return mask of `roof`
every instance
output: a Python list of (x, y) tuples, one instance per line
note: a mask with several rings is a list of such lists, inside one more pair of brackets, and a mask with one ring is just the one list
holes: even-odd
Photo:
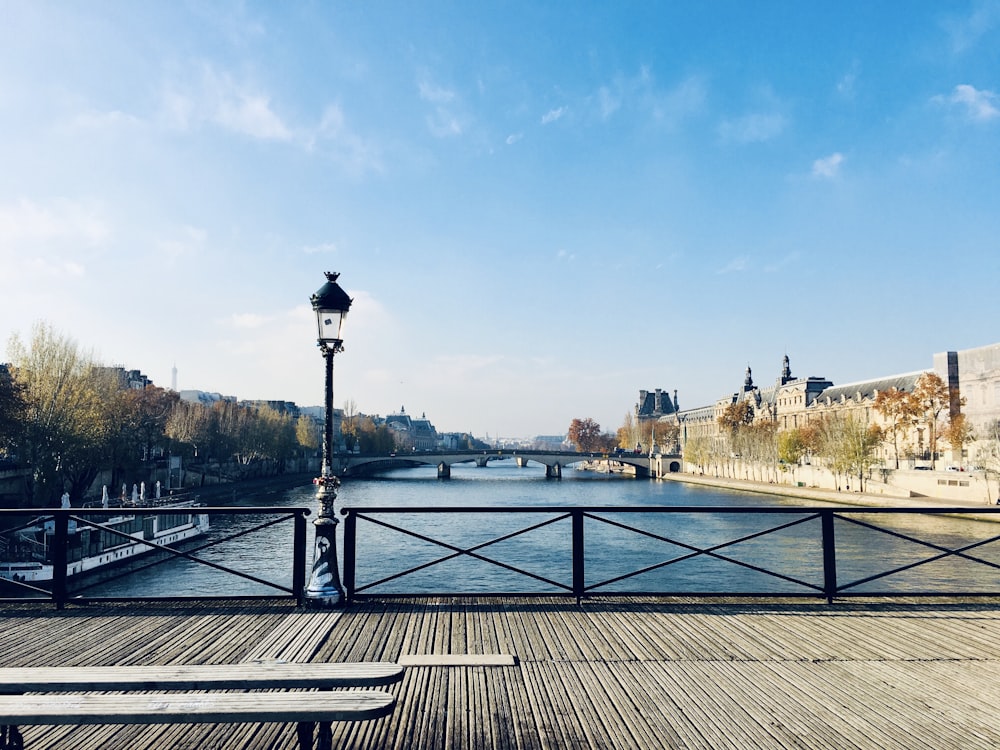
[(825, 402), (828, 397), (832, 403), (843, 399), (855, 399), (860, 392), (862, 399), (874, 399), (878, 392), (891, 390), (894, 388), (901, 391), (912, 392), (917, 380), (927, 371), (914, 372), (835, 386), (825, 389), (816, 395), (815, 401)]

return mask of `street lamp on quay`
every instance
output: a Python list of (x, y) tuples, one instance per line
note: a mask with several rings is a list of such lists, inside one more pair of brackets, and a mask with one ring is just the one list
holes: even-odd
[(339, 480), (332, 472), (334, 410), (333, 405), (333, 358), (336, 353), (343, 351), (342, 324), (353, 301), (337, 283), (339, 273), (325, 272), (327, 281), (310, 299), (318, 324), (318, 344), (325, 360), (325, 418), (321, 476), (315, 480), (318, 487), (317, 498), (320, 505), (320, 514), (314, 522), (315, 532), (314, 559), (310, 581), (305, 592), (305, 604), (314, 607), (335, 607), (345, 603), (345, 594), (341, 585), (337, 556), (336, 533), (338, 522), (334, 514), (334, 504)]

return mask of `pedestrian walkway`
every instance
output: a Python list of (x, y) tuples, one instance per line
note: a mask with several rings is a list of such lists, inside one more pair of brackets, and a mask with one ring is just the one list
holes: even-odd
[[(264, 659), (295, 661), (403, 661), (409, 665), (402, 683), (394, 687), (399, 703), (389, 718), (334, 727), (335, 748), (477, 748), (482, 750), (564, 748), (859, 748), (1000, 748), (1000, 602), (853, 602), (836, 604), (740, 601), (711, 603), (645, 599), (575, 603), (542, 599), (442, 599), (370, 600), (338, 612), (301, 611), (287, 604), (226, 602), (71, 606), (60, 612), (43, 605), (6, 607), (0, 620), (0, 665), (13, 666), (203, 663), (234, 663)], [(294, 746), (294, 731), (276, 724), (142, 727), (28, 727), (24, 732), (30, 749), (281, 748)]]

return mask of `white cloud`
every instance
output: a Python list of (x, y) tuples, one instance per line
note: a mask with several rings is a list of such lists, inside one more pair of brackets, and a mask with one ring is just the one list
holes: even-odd
[(239, 133), (266, 140), (290, 140), (292, 133), (278, 115), (272, 110), (269, 97), (259, 94), (237, 92), (234, 96), (219, 102), (213, 119), (218, 124)]
[(944, 27), (950, 38), (952, 49), (956, 53), (962, 53), (976, 45), (980, 39), (1000, 24), (1000, 3), (995, 0), (980, 0), (969, 15), (961, 18), (952, 18), (944, 21)]
[(967, 117), (974, 121), (984, 122), (1000, 117), (1000, 97), (994, 92), (987, 90), (978, 90), (969, 84), (961, 84), (956, 86), (953, 92), (948, 96), (940, 96), (933, 98), (936, 102), (957, 107), (964, 111)]
[(779, 113), (752, 113), (735, 119), (724, 121), (719, 127), (718, 132), (725, 141), (740, 143), (751, 143), (768, 141), (780, 135), (785, 129), (787, 122), (785, 117)]
[(269, 324), (274, 318), (254, 313), (244, 313), (240, 314), (233, 314), (230, 318), (230, 322), (234, 328), (247, 329), (259, 329)]
[(523, 133), (516, 133), (508, 136), (505, 140), (507, 145), (512, 145), (516, 143), (522, 139), (524, 135)]
[(337, 251), (336, 243), (328, 242), (303, 247), (303, 252), (308, 255), (323, 254), (335, 254)]
[(203, 229), (191, 226), (183, 226), (178, 229), (176, 236), (162, 239), (156, 242), (155, 246), (160, 260), (172, 263), (180, 258), (197, 256), (203, 248), (207, 237), (207, 232)]
[(703, 109), (707, 98), (707, 86), (705, 80), (699, 76), (693, 76), (686, 79), (665, 94), (651, 93), (650, 98), (653, 116), (659, 120), (671, 125), (684, 118), (699, 112)]
[(565, 261), (570, 262), (575, 261), (576, 255), (564, 249), (560, 249), (557, 253), (556, 256), (559, 261)]
[(138, 117), (116, 110), (106, 112), (92, 111), (82, 112), (73, 117), (70, 121), (70, 127), (83, 130), (115, 130), (125, 127), (130, 127), (143, 124)]
[(459, 110), (460, 99), (454, 90), (439, 86), (430, 81), (425, 77), (417, 82), (420, 99), (434, 105), (431, 110), (425, 117), (425, 121), (431, 134), (439, 138), (448, 138), (462, 135), (465, 130), (465, 118)]
[(0, 248), (11, 248), (29, 243), (42, 244), (55, 241), (84, 244), (91, 247), (104, 244), (111, 235), (111, 228), (96, 210), (71, 201), (59, 200), (47, 205), (41, 205), (25, 198), (15, 203), (5, 206), (0, 205)]
[(380, 151), (376, 145), (358, 135), (347, 125), (345, 116), (339, 105), (333, 104), (325, 108), (319, 127), (306, 140), (306, 147), (311, 150), (319, 146), (321, 153), (326, 153), (352, 171), (356, 172), (373, 171), (380, 172), (383, 166)]
[(622, 97), (618, 94), (606, 86), (602, 86), (598, 92), (598, 101), (600, 113), (602, 119), (607, 119), (621, 107), (622, 101)]
[(741, 256), (731, 260), (729, 263), (717, 271), (719, 275), (744, 271), (748, 268), (749, 262), (749, 258), (746, 256)]
[(542, 125), (550, 124), (559, 120), (567, 113), (567, 107), (560, 107), (550, 110), (542, 116), (540, 121)]
[(456, 95), (454, 91), (437, 85), (425, 80), (420, 80), (418, 84), (419, 95), (422, 100), (438, 104), (442, 104), (451, 102), (456, 99)]
[(831, 179), (837, 176), (844, 158), (841, 153), (837, 152), (826, 157), (815, 160), (812, 166), (812, 175), (815, 177)]
[(160, 95), (160, 117), (165, 126), (186, 131), (203, 123), (210, 123), (230, 131), (264, 140), (290, 141), (295, 134), (272, 107), (271, 97), (251, 82), (236, 82), (229, 73), (218, 72), (210, 66), (205, 66), (194, 85), (187, 84), (188, 77), (184, 77), (185, 84), (176, 86), (168, 85)]

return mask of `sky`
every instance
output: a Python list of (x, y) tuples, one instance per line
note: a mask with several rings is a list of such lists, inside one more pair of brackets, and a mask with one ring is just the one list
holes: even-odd
[(439, 430), (507, 437), (564, 434), (573, 418), (591, 418), (613, 432), (635, 406), (640, 389), (677, 391), (681, 409), (707, 405), (739, 389), (748, 365), (758, 385), (773, 384), (787, 353), (794, 376), (822, 376), (839, 384), (930, 368), (934, 353), (1000, 342), (1000, 0), (624, 2), (172, 2), (0, 0), (0, 362), (10, 335), (29, 343), (33, 325), (42, 321), (103, 362), (140, 370), (161, 386), (203, 390), (246, 399), (281, 399), (307, 406), (323, 403), (323, 369), (309, 297), (333, 270), (354, 301), (344, 328), (345, 351), (335, 358), (334, 402), (371, 414), (425, 414)]

